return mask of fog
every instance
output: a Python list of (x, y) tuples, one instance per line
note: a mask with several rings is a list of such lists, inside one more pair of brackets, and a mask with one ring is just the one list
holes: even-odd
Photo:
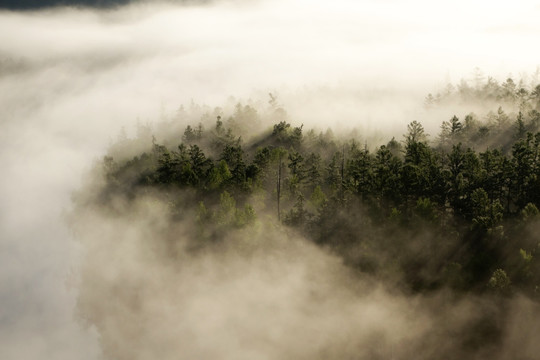
[[(380, 137), (402, 134), (410, 120), (432, 121), (437, 129), (441, 119), (429, 119), (422, 105), (425, 95), (461, 78), (471, 78), (475, 66), (500, 80), (537, 69), (540, 50), (536, 45), (540, 7), (532, 1), (487, 4), (462, 1), (440, 4), (424, 1), (230, 1), (181, 4), (172, 2), (135, 2), (128, 6), (109, 9), (59, 7), (26, 12), (0, 11), (0, 240), (0, 359), (102, 359), (111, 352), (110, 343), (130, 338), (118, 327), (122, 317), (114, 318), (99, 331), (95, 326), (82, 327), (76, 302), (83, 290), (95, 290), (94, 297), (84, 297), (92, 307), (107, 302), (106, 290), (80, 287), (80, 279), (94, 274), (86, 269), (92, 259), (113, 275), (113, 259), (124, 258), (117, 271), (122, 277), (138, 266), (138, 247), (121, 257), (113, 247), (103, 260), (95, 257), (105, 250), (87, 247), (91, 241), (78, 241), (66, 219), (71, 210), (71, 196), (123, 127), (132, 135), (138, 123), (151, 123), (173, 114), (181, 104), (199, 103), (214, 107), (241, 101), (266, 102), (269, 92), (275, 93), (293, 123), (324, 128), (359, 128), (362, 134)], [(320, 342), (319, 357), (352, 357), (349, 347), (362, 348), (363, 343), (348, 343), (350, 333), (366, 331), (362, 341), (369, 342), (377, 331), (387, 335), (377, 356), (393, 357), (391, 348), (422, 337), (443, 319), (432, 318), (415, 307), (415, 300), (385, 294), (387, 290), (371, 287), (357, 303), (350, 298), (362, 291), (363, 281), (351, 290), (344, 279), (349, 276), (337, 259), (296, 239), (289, 251), (277, 252), (275, 262), (253, 254), (253, 264), (245, 256), (208, 254), (201, 263), (189, 259), (178, 280), (173, 279), (176, 272), (154, 260), (142, 262), (164, 279), (154, 285), (165, 294), (155, 299), (143, 296), (142, 313), (125, 311), (146, 327), (165, 317), (160, 333), (153, 334), (139, 358), (167, 357), (176, 350), (197, 358), (302, 358), (316, 354), (309, 346)], [(78, 237), (97, 236), (96, 247), (108, 239), (126, 237), (123, 219), (109, 223), (97, 213), (82, 217), (104, 233), (84, 232)], [(534, 306), (517, 307), (508, 334), (509, 349), (520, 348), (524, 358), (534, 356), (534, 346), (512, 331)], [(242, 321), (241, 309), (263, 313), (277, 305), (277, 317), (259, 319), (276, 334), (263, 334), (253, 318)], [(321, 284), (309, 277), (320, 269), (333, 269)], [(185, 336), (185, 328), (191, 328), (184, 348), (174, 348), (172, 338)], [(313, 300), (309, 292), (336, 294), (334, 299)], [(185, 282), (175, 289), (162, 289), (168, 280)], [(205, 335), (221, 339), (206, 347), (200, 337)], [(251, 336), (252, 347), (242, 347), (242, 336)], [(188, 305), (184, 310), (172, 300), (173, 296)], [(293, 335), (305, 331), (307, 335), (295, 343)], [(289, 270), (280, 266), (289, 261), (283, 256), (293, 256)], [(219, 263), (231, 271), (223, 274), (216, 270)], [(137, 245), (141, 232), (133, 232), (133, 244)], [(414, 342), (401, 356), (421, 346)], [(217, 304), (213, 292), (227, 300)], [(185, 326), (174, 328), (174, 321), (185, 321)], [(237, 333), (229, 332), (230, 316)], [(234, 303), (235, 289), (240, 292), (239, 303)], [(459, 306), (475, 309), (475, 301)], [(200, 282), (200, 288), (191, 289), (190, 282)], [(267, 335), (274, 339), (268, 343), (259, 343)], [(321, 318), (309, 315), (309, 311), (324, 314)], [(148, 276), (141, 284), (153, 283)], [(340, 333), (328, 340), (328, 333)], [(243, 271), (253, 265), (253, 273)], [(370, 357), (366, 351), (356, 355)]]
[[(212, 244), (196, 244), (194, 214), (187, 214), (181, 222), (169, 222), (169, 205), (148, 194), (139, 194), (136, 201), (127, 203), (121, 199), (112, 200), (112, 206), (83, 206), (70, 218), (79, 241), (85, 245), (85, 256), (80, 265), (81, 276), (78, 280), (77, 316), (84, 325), (98, 328), (104, 357), (114, 359), (173, 359), (179, 356), (202, 359), (247, 359), (251, 358), (274, 359), (421, 359), (445, 358), (450, 359), (516, 358), (533, 359), (539, 350), (534, 338), (538, 331), (539, 306), (525, 297), (517, 296), (500, 307), (493, 299), (474, 296), (457, 297), (446, 291), (433, 294), (408, 296), (369, 276), (360, 275), (343, 265), (343, 260), (307, 241), (297, 234), (280, 228), (265, 218), (254, 227), (229, 233), (225, 241)], [(479, 345), (501, 321), (502, 335), (486, 345)]]

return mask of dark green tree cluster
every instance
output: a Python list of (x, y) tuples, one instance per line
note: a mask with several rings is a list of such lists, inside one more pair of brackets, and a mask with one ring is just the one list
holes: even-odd
[[(271, 221), (293, 228), (317, 244), (334, 250), (351, 267), (379, 278), (399, 282), (401, 288), (411, 291), (428, 291), (445, 288), (460, 292), (493, 292), (507, 295), (519, 290), (536, 299), (540, 282), (540, 243), (534, 231), (540, 226), (540, 134), (536, 118), (519, 113), (507, 115), (500, 107), (495, 118), (483, 122), (470, 115), (463, 122), (455, 115), (441, 125), (441, 133), (430, 142), (421, 123), (414, 121), (409, 124), (402, 141), (391, 139), (388, 143), (371, 150), (355, 141), (336, 139), (331, 132), (305, 131), (303, 125), (295, 126), (280, 118), (271, 128), (245, 141), (244, 124), (256, 122), (259, 116), (253, 107), (238, 105), (234, 116), (225, 121), (217, 114), (212, 125), (187, 126), (177, 137), (177, 145), (161, 145), (153, 138), (151, 149), (126, 161), (107, 156), (103, 162), (106, 184), (98, 199), (104, 204), (118, 195), (132, 200), (141, 192), (156, 192), (171, 204), (171, 214), (176, 219), (193, 219), (197, 228), (197, 241), (201, 244), (224, 239), (227, 232), (256, 225), (259, 221)], [(502, 135), (508, 136), (502, 142), (494, 141)]]

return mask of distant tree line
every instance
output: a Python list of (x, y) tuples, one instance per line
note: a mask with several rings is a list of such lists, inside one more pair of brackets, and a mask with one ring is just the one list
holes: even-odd
[(526, 112), (532, 110), (540, 111), (540, 66), (531, 77), (523, 77), (517, 81), (509, 76), (504, 82), (499, 82), (493, 77), (486, 77), (480, 69), (476, 68), (473, 73), (471, 79), (461, 79), (459, 83), (455, 84), (448, 83), (442, 91), (438, 91), (435, 95), (429, 93), (425, 100), (425, 106), (430, 107), (442, 104), (454, 104), (459, 103), (463, 104), (482, 103), (496, 103), (507, 106), (517, 106), (521, 112)]

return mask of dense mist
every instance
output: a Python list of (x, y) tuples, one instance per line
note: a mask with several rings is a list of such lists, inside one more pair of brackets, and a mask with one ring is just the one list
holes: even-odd
[[(177, 126), (195, 125), (206, 115), (213, 123), (216, 115), (233, 116), (237, 102), (257, 108), (262, 118), (272, 92), (292, 123), (350, 136), (352, 132), (370, 147), (385, 143), (394, 135), (400, 142), (410, 120), (420, 120), (432, 137), (436, 137), (441, 123), (456, 114), (463, 119), (471, 110), (482, 116), (500, 104), (462, 104), (452, 101), (428, 111), (424, 105), (426, 94), (443, 92), (447, 83), (459, 84), (461, 77), (474, 84), (476, 67), (502, 84), (511, 73), (516, 81), (523, 78), (529, 87), (538, 65), (538, 5), (530, 0), (511, 3), (473, 4), (463, 1), (441, 4), (424, 1), (295, 1), (138, 2), (110, 7), (108, 2), (0, 2), (0, 79), (0, 233), (0, 359), (84, 359), (172, 357), (227, 358), (251, 357), (272, 358), (408, 358), (417, 353), (429, 359), (433, 346), (463, 349), (450, 340), (482, 312), (489, 313), (491, 305), (476, 297), (447, 301), (443, 292), (430, 296), (408, 296), (389, 289), (375, 279), (357, 277), (338, 255), (309, 243), (302, 235), (267, 225), (250, 232), (235, 233), (223, 248), (186, 251), (181, 245), (192, 235), (193, 222), (171, 224), (159, 217), (169, 209), (160, 201), (144, 196), (133, 206), (119, 204), (114, 216), (101, 207), (73, 210), (73, 192), (89, 191), (89, 175), (119, 138), (136, 139), (138, 129), (148, 126), (157, 134), (158, 125), (176, 118)], [(534, 336), (524, 336), (522, 330), (537, 334), (537, 304), (518, 296), (508, 301), (499, 357), (535, 358)], [(178, 240), (175, 262), (161, 244), (172, 237)], [(133, 157), (152, 144), (148, 143), (127, 151)], [(255, 130), (268, 131), (272, 121)], [(179, 116), (182, 104), (190, 116)], [(505, 106), (507, 113), (519, 111)]]
[[(386, 288), (383, 282), (356, 274), (337, 257), (317, 247), (298, 235), (263, 223), (254, 228), (227, 236), (222, 243), (195, 249), (192, 242), (196, 232), (194, 222), (169, 223), (166, 205), (152, 197), (142, 196), (133, 205), (115, 204), (116, 216), (109, 211), (94, 211), (77, 215), (77, 228), (87, 248), (87, 254), (81, 268), (82, 275), (77, 309), (78, 316), (99, 329), (102, 348), (106, 358), (125, 359), (176, 358), (180, 356), (203, 358), (246, 359), (254, 357), (269, 359), (293, 358), (298, 359), (407, 359), (412, 357), (420, 359), (444, 358), (451, 359), (514, 358), (533, 359), (539, 349), (532, 335), (538, 333), (538, 305), (525, 297), (518, 296), (510, 300), (501, 299), (503, 306), (493, 299), (473, 295), (456, 298), (449, 290), (426, 295), (406, 296), (398, 290)], [(493, 328), (501, 326), (503, 332), (493, 334)], [(494, 337), (485, 345), (485, 337)]]

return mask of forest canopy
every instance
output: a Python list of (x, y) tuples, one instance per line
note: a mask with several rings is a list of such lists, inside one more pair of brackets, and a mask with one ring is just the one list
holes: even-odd
[[(407, 295), (449, 293), (454, 298), (473, 296), (494, 301), (496, 310), (478, 316), (475, 323), (479, 328), (464, 335), (458, 354), (473, 353), (500, 341), (503, 327), (497, 320), (504, 317), (505, 307), (500, 303), (519, 296), (538, 303), (540, 293), (540, 243), (536, 234), (540, 223), (540, 85), (518, 85), (511, 78), (500, 84), (490, 78), (471, 86), (463, 82), (457, 87), (448, 85), (444, 93), (426, 98), (427, 110), (450, 104), (484, 101), (495, 108), (484, 114), (451, 115), (441, 124), (439, 134), (427, 134), (421, 122), (412, 120), (401, 138), (392, 137), (382, 144), (368, 144), (365, 139), (336, 136), (332, 130), (308, 129), (290, 119), (275, 95), (270, 94), (266, 109), (238, 103), (232, 113), (226, 114), (221, 108), (205, 109), (192, 104), (190, 109), (180, 108), (174, 117), (166, 118), (156, 127), (140, 125), (133, 139), (122, 133), (97, 168), (98, 172), (84, 191), (78, 192), (74, 198), (79, 209), (100, 208), (110, 217), (119, 217), (126, 208), (135, 207), (140, 197), (149, 197), (163, 205), (166, 228), (175, 228), (176, 224), (191, 224), (187, 242), (178, 243), (174, 235), (167, 235), (163, 244), (153, 244), (164, 250), (168, 261), (176, 261), (179, 245), (193, 256), (213, 248), (222, 248), (237, 233), (255, 237), (264, 229), (297, 234), (309, 240), (313, 245), (338, 257), (355, 276), (370, 278), (390, 289)], [(190, 112), (200, 114), (200, 121), (185, 125)], [(92, 322), (92, 310), (82, 307)]]
[[(536, 298), (540, 279), (540, 265), (536, 255), (539, 244), (532, 231), (539, 217), (540, 193), (540, 85), (529, 87), (519, 86), (510, 78), (500, 84), (490, 78), (472, 87), (463, 82), (456, 88), (450, 84), (443, 95), (427, 96), (427, 106), (432, 107), (451, 100), (471, 101), (488, 100), (502, 104), (482, 118), (472, 112), (460, 119), (456, 114), (442, 123), (440, 133), (429, 137), (420, 121), (411, 121), (402, 139), (394, 138), (370, 151), (367, 145), (353, 138), (344, 140), (334, 136), (331, 130), (317, 131), (291, 122), (275, 96), (270, 94), (268, 110), (277, 121), (265, 130), (256, 107), (238, 103), (234, 113), (226, 117), (219, 108), (202, 116), (200, 122), (181, 127), (184, 108), (180, 109), (176, 118), (163, 125), (167, 135), (161, 142), (153, 137), (150, 127), (140, 126), (137, 138), (120, 137), (103, 161), (106, 182), (94, 200), (106, 203), (119, 196), (132, 199), (140, 192), (154, 191), (169, 202), (172, 217), (192, 216), (199, 229), (195, 241), (201, 244), (219, 241), (232, 229), (252, 226), (259, 221), (276, 221), (301, 233), (317, 244), (329, 247), (341, 255), (350, 266), (384, 278), (390, 267), (397, 267), (406, 275), (402, 285), (415, 292), (446, 287), (461, 291), (509, 291), (514, 288)], [(409, 253), (410, 241), (422, 242), (419, 253)], [(140, 149), (140, 153), (128, 158), (125, 149)]]

